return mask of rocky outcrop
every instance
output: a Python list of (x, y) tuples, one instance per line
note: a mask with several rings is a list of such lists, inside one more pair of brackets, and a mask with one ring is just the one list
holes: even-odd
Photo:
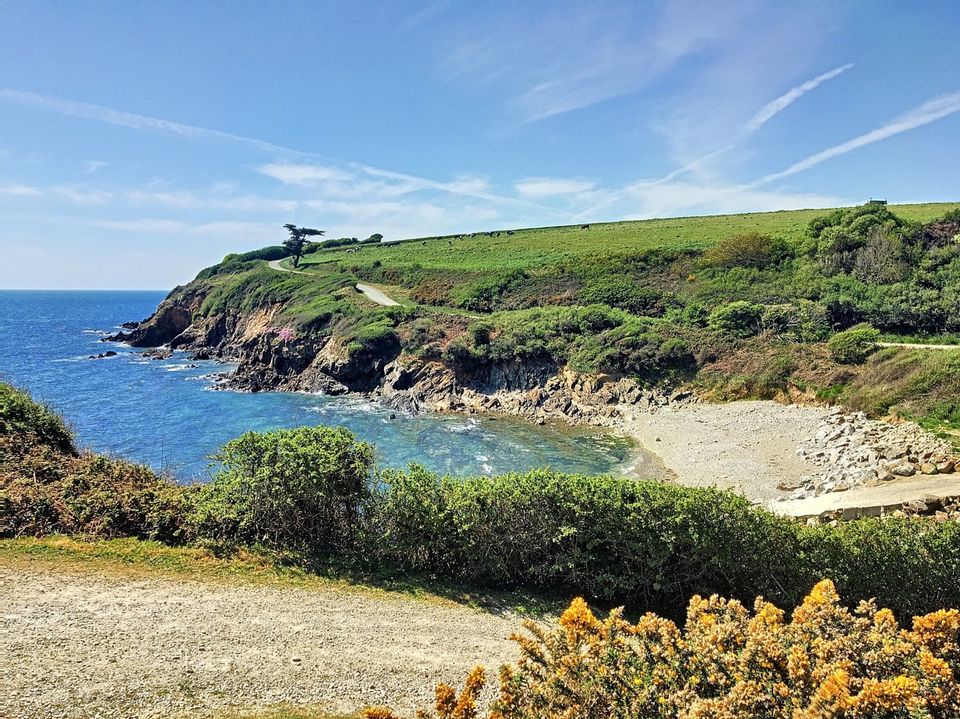
[(164, 360), (172, 357), (173, 351), (168, 347), (158, 347), (141, 352), (140, 355), (145, 358), (159, 360)]
[(696, 401), (691, 393), (671, 392), (643, 387), (633, 380), (602, 375), (584, 375), (568, 369), (557, 370), (549, 365), (526, 365), (516, 362), (491, 367), (480, 376), (463, 379), (451, 368), (436, 362), (426, 362), (412, 357), (404, 357), (387, 365), (381, 386), (373, 393), (392, 407), (408, 412), (429, 411), (475, 413), (498, 412), (524, 417), (539, 423), (555, 420), (613, 426), (630, 411), (654, 412), (661, 407)]
[(839, 406), (830, 412), (812, 437), (806, 438), (797, 450), (797, 454), (822, 468), (820, 472), (799, 479), (792, 498), (801, 499), (820, 495), (829, 492), (844, 491), (861, 486), (873, 486), (902, 477), (953, 473), (959, 459), (950, 443), (937, 437), (913, 422), (888, 422), (868, 419), (863, 413), (848, 414)]
[(141, 323), (124, 323), (122, 326), (131, 330), (106, 337), (104, 341), (123, 342), (135, 347), (157, 347), (172, 343), (180, 335), (190, 328), (206, 294), (201, 290), (178, 287), (159, 305), (155, 313)]

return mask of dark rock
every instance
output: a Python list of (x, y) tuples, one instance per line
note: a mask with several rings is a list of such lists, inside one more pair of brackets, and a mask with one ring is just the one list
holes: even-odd
[(110, 350), (105, 352), (94, 355), (90, 355), (87, 359), (99, 359), (108, 358), (112, 357), (117, 356), (118, 352)]
[(158, 347), (160, 348), (151, 349), (140, 353), (141, 356), (147, 358), (157, 360), (162, 360), (169, 359), (173, 353), (171, 349), (164, 347)]

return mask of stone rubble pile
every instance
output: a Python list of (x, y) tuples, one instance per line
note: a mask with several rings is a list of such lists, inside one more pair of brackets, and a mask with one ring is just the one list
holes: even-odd
[(957, 465), (957, 456), (950, 443), (935, 436), (913, 422), (893, 423), (868, 419), (863, 413), (846, 414), (842, 408), (838, 407), (830, 411), (813, 436), (804, 440), (797, 450), (797, 455), (822, 468), (818, 473), (801, 477), (797, 485), (786, 489), (794, 489), (791, 499), (802, 499), (830, 492), (843, 491), (860, 486), (872, 486), (901, 477), (952, 473)]
[(820, 516), (807, 518), (806, 522), (811, 525), (826, 524), (835, 525), (844, 521), (850, 521), (864, 517), (907, 518), (937, 522), (960, 522), (960, 497), (953, 496), (943, 497), (932, 496), (894, 505), (884, 505), (864, 507), (851, 507), (824, 513)]

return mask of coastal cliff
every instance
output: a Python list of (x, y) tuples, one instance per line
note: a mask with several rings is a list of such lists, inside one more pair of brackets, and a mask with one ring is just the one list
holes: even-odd
[(127, 325), (128, 331), (106, 338), (136, 347), (165, 347), (189, 352), (194, 359), (215, 359), (237, 363), (237, 370), (223, 378), (220, 387), (243, 391), (300, 391), (339, 395), (360, 392), (402, 412), (503, 413), (522, 417), (541, 424), (549, 421), (615, 426), (626, 408), (649, 412), (665, 406), (685, 404), (696, 400), (690, 392), (643, 386), (633, 379), (601, 373), (580, 373), (551, 361), (515, 359), (488, 363), (446, 361), (424, 358), (407, 351), (396, 333), (386, 333), (361, 343), (328, 327), (285, 332), (277, 324), (284, 306), (269, 303), (245, 310), (227, 308), (214, 314), (202, 311), (208, 293), (193, 284), (175, 289), (148, 319)]

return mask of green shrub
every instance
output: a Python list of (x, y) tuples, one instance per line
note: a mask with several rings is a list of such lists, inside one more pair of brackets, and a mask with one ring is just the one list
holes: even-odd
[(61, 452), (74, 454), (73, 438), (60, 416), (49, 408), (32, 400), (29, 395), (5, 383), (0, 383), (0, 435), (30, 435), (41, 443), (50, 445)]
[(646, 286), (631, 277), (607, 276), (593, 280), (580, 291), (579, 298), (585, 304), (603, 304), (639, 315), (659, 317), (663, 315), (669, 306), (676, 303), (663, 292)]
[(468, 283), (458, 288), (453, 295), (458, 306), (469, 311), (480, 312), (489, 312), (493, 310), (499, 300), (506, 292), (522, 283), (527, 277), (526, 273), (520, 269), (508, 272), (503, 272)]
[(607, 600), (638, 602), (642, 606), (672, 606), (696, 587), (698, 591), (760, 592), (768, 596), (782, 595), (782, 586), (799, 588), (798, 539), (791, 523), (752, 508), (747, 500), (729, 493), (607, 477), (590, 477), (539, 470), (490, 478), (450, 479), (414, 467), (408, 472), (383, 472), (381, 489), (371, 498), (367, 555), (400, 571), (434, 574), (490, 586), (524, 586), (563, 592), (579, 592)]
[(365, 496), (373, 459), (372, 446), (358, 440), (347, 430), (322, 427), (302, 427), (261, 433), (249, 432), (227, 443), (216, 457), (221, 466), (213, 480), (201, 489), (196, 503), (195, 518), (200, 534), (216, 540), (258, 544), (277, 549), (288, 549), (313, 553), (346, 547), (353, 536), (361, 502)]
[(713, 266), (728, 269), (739, 267), (762, 269), (778, 264), (792, 255), (791, 247), (783, 240), (758, 233), (742, 233), (720, 241), (705, 252), (706, 259)]
[(353, 332), (353, 339), (362, 345), (367, 348), (375, 348), (387, 346), (394, 346), (399, 344), (399, 340), (396, 334), (393, 321), (388, 318), (382, 318), (360, 327)]
[(709, 315), (708, 326), (715, 331), (742, 338), (757, 334), (761, 329), (761, 320), (764, 310), (763, 306), (745, 301), (737, 301), (718, 306)]
[(752, 506), (748, 500), (733, 493), (626, 479), (570, 475), (543, 470), (485, 478), (449, 479), (412, 466), (409, 471), (385, 471), (369, 501), (360, 553), (369, 562), (394, 571), (450, 578), (475, 585), (526, 587), (564, 594), (577, 593), (600, 600), (675, 613), (689, 595), (721, 593), (746, 600), (758, 594), (793, 607), (818, 578), (829, 577), (852, 599), (875, 597), (883, 604), (906, 614), (960, 604), (956, 572), (960, 562), (960, 525), (918, 521), (860, 520), (835, 526), (808, 527)]
[(880, 335), (879, 331), (868, 324), (859, 324), (845, 331), (835, 334), (828, 342), (830, 353), (834, 360), (843, 364), (860, 364), (876, 349)]
[(290, 251), (285, 247), (281, 245), (274, 245), (247, 252), (227, 256), (224, 260), (231, 259), (241, 262), (258, 261), (273, 261), (283, 259), (290, 256)]

